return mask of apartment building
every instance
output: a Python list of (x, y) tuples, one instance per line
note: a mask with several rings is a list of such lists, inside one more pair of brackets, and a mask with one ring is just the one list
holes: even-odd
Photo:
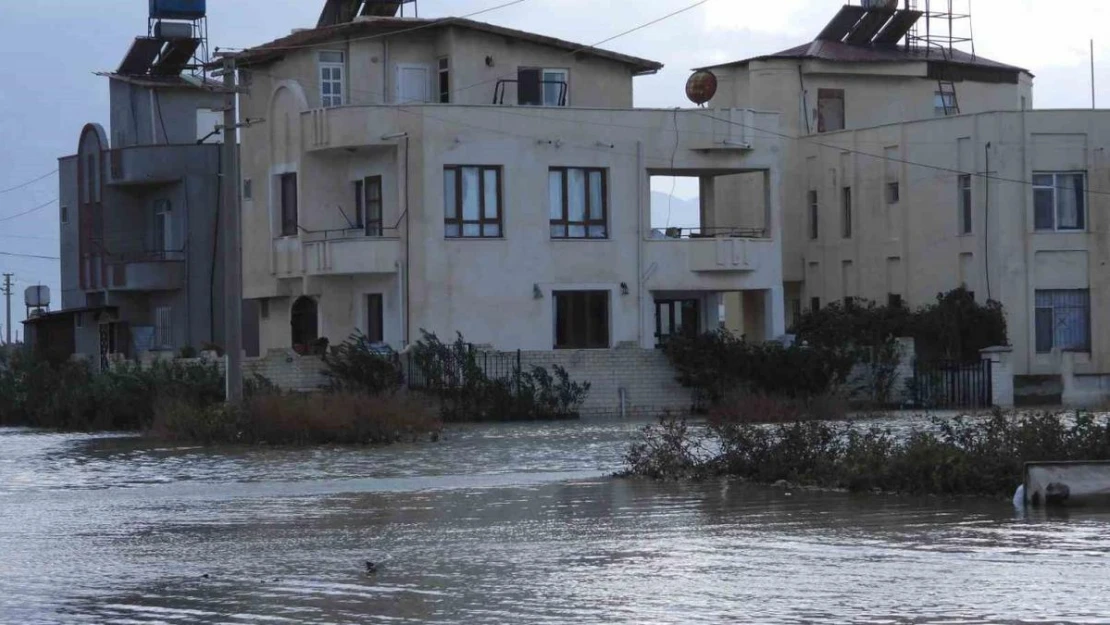
[[(1003, 303), (1007, 314), (1015, 374), (1060, 374), (1064, 352), (1079, 375), (1109, 372), (1110, 345), (1098, 317), (1107, 297), (1098, 275), (1105, 253), (1098, 234), (1107, 173), (1102, 156), (1109, 115), (1102, 111), (1033, 111), (1032, 75), (1028, 71), (968, 53), (948, 43), (922, 41), (927, 11), (895, 8), (897, 3), (874, 2), (842, 7), (814, 41), (785, 51), (710, 67), (720, 85), (710, 107), (749, 107), (779, 112), (783, 146), (783, 275), (788, 320), (799, 311), (851, 296), (917, 306), (931, 303), (937, 294), (966, 284), (982, 302), (991, 297)], [(732, 182), (727, 193), (746, 193)]]
[(151, 2), (151, 23), (164, 33), (136, 38), (117, 70), (105, 75), (109, 88), (110, 121), (108, 130), (98, 123), (88, 123), (79, 134), (75, 154), (59, 158), (59, 209), (62, 309), (27, 321), (28, 335), (41, 352), (61, 356), (82, 355), (101, 365), (111, 357), (138, 359), (148, 352), (176, 353), (188, 346), (199, 350), (206, 344), (222, 343), (222, 265), (217, 254), (221, 180), (219, 134), (214, 132), (223, 98), (216, 85), (189, 71), (201, 39), (183, 36), (194, 31), (190, 26), (174, 31), (160, 19), (163, 3)]
[[(660, 63), (472, 20), (398, 18), (393, 7), (368, 4), (372, 15), (324, 15), (318, 26), (246, 51), (239, 57), (242, 116), (266, 120), (242, 131), (244, 294), (258, 305), (261, 347), (308, 349), (326, 339), (334, 344), (356, 331), (399, 350), (419, 339), (421, 329), (501, 350), (605, 350), (618, 347), (654, 348), (670, 336), (719, 327), (723, 294), (743, 291), (751, 304), (745, 322), (759, 338), (784, 334), (779, 204), (781, 140), (744, 127), (778, 128), (777, 114), (730, 107), (716, 111), (633, 109), (633, 78), (660, 70)], [(699, 176), (704, 192), (699, 228), (651, 230), (649, 201), (652, 176)], [(745, 204), (712, 190), (734, 178), (755, 180), (767, 192)]]

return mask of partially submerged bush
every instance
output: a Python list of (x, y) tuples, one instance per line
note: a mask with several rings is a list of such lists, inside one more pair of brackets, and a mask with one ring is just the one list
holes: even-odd
[(409, 376), (417, 385), (439, 399), (444, 420), (449, 422), (566, 419), (575, 419), (590, 390), (590, 382), (575, 383), (563, 367), (555, 365), (550, 373), (543, 366), (524, 370), (518, 359), (511, 355), (482, 352), (467, 343), (460, 334), (452, 344), (445, 344), (433, 333), (423, 332), (423, 338), (412, 349)]
[(330, 379), (329, 390), (361, 392), (369, 394), (377, 394), (397, 391), (402, 382), (402, 376), (397, 361), (372, 343), (363, 333), (357, 331), (344, 342), (331, 348), (324, 358), (326, 369), (323, 374)]
[(1074, 416), (1048, 413), (1013, 415), (996, 412), (988, 417), (934, 420), (931, 428), (917, 429), (904, 436), (895, 436), (889, 429), (823, 422), (799, 422), (769, 427), (733, 422), (715, 422), (694, 431), (682, 420), (669, 417), (645, 429), (626, 454), (626, 474), (655, 478), (735, 476), (761, 483), (788, 482), (799, 484), (861, 491), (878, 490), (888, 492), (1009, 496), (1022, 478), (1024, 463), (1033, 461), (1110, 460), (1110, 417), (1080, 413)]
[(205, 444), (260, 444), (283, 445), (347, 444), (355, 445), (384, 444), (412, 441), (428, 436), (436, 437), (443, 427), (434, 406), (418, 397), (403, 393), (373, 396), (360, 393), (339, 392), (302, 394), (261, 394), (247, 399), (240, 408), (223, 405), (197, 406), (181, 401), (169, 401), (158, 406), (150, 433), (159, 438)]

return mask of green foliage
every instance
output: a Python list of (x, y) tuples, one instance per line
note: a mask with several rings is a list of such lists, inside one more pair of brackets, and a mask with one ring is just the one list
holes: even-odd
[(179, 358), (185, 359), (189, 359), (196, 358), (198, 354), (197, 350), (191, 346), (185, 346), (180, 349), (178, 354)]
[(798, 345), (787, 347), (775, 342), (759, 343), (748, 342), (727, 331), (722, 330), (693, 337), (674, 337), (665, 345), (665, 352), (678, 374), (678, 381), (686, 387), (696, 389), (710, 404), (718, 404), (726, 395), (734, 393), (767, 395), (794, 398), (814, 397), (834, 392), (847, 378), (858, 357), (855, 351), (822, 345), (806, 346)]
[(574, 382), (564, 368), (557, 365), (552, 368), (553, 374), (542, 367), (532, 367), (530, 371), (523, 370), (517, 362), (506, 363), (506, 355), (493, 353), (495, 366), (500, 364), (501, 375), (490, 376), (488, 358), (465, 341), (460, 333), (452, 344), (443, 343), (435, 334), (422, 331), (423, 338), (413, 346), (410, 374), (418, 383), (440, 400), (443, 419), (447, 422), (567, 419), (577, 418), (581, 407), (590, 389), (590, 384)]
[(344, 342), (331, 348), (324, 358), (326, 369), (323, 374), (330, 379), (329, 389), (333, 391), (351, 391), (362, 392), (373, 395), (396, 391), (401, 385), (402, 377), (398, 362), (377, 350), (363, 333), (357, 331)]
[(1066, 415), (1048, 413), (1008, 414), (997, 411), (987, 417), (934, 420), (929, 428), (916, 429), (904, 436), (895, 436), (889, 429), (814, 421), (766, 427), (736, 422), (716, 422), (694, 432), (683, 419), (665, 418), (658, 425), (648, 426), (626, 454), (627, 475), (661, 478), (705, 478), (728, 475), (768, 484), (783, 480), (795, 484), (847, 489), (922, 494), (959, 494), (1008, 496), (1022, 479), (1024, 463), (1033, 461), (1110, 460), (1110, 416), (1085, 413)]

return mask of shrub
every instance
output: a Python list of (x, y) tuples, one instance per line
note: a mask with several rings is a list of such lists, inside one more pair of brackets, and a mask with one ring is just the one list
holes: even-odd
[(437, 437), (442, 427), (434, 406), (419, 398), (406, 393), (372, 396), (358, 393), (338, 392), (302, 394), (261, 394), (248, 398), (240, 408), (223, 405), (198, 406), (182, 401), (169, 401), (158, 406), (150, 433), (164, 439), (205, 444), (261, 444), (284, 445), (349, 444), (387, 444), (417, 440), (425, 436)]
[(730, 393), (721, 402), (709, 408), (707, 417), (710, 423), (716, 424), (733, 423), (782, 423), (812, 420), (843, 420), (848, 414), (848, 402), (840, 395), (822, 395), (804, 398), (791, 398), (754, 394)]
[[(447, 422), (558, 419), (571, 419), (579, 417), (579, 411), (590, 390), (590, 382), (573, 382), (564, 368), (557, 365), (552, 368), (554, 375), (542, 367), (533, 367), (527, 372), (519, 365), (519, 358), (510, 363), (505, 354), (490, 354), (476, 350), (459, 334), (452, 344), (444, 344), (435, 334), (424, 331), (422, 340), (415, 344), (411, 353), (409, 379), (440, 400), (442, 417)], [(488, 372), (490, 368), (499, 369), (497, 376), (491, 377)]]
[(396, 360), (384, 354), (374, 346), (364, 334), (356, 331), (344, 342), (331, 348), (324, 358), (326, 369), (323, 374), (330, 379), (329, 389), (337, 391), (355, 391), (376, 394), (395, 391), (401, 386), (402, 376)]
[[(669, 417), (645, 429), (626, 454), (626, 474), (653, 478), (735, 476), (766, 484), (782, 480), (798, 484), (862, 491), (874, 490), (920, 494), (959, 494), (1009, 496), (1022, 478), (1024, 464), (1031, 461), (1110, 460), (1110, 416), (1041, 413), (1017, 415), (997, 411), (985, 418), (934, 420), (931, 427), (912, 431), (904, 436), (895, 436), (889, 429), (812, 421), (764, 427), (733, 421), (713, 421), (703, 430), (692, 431), (684, 421)], [(692, 453), (709, 449), (714, 453)]]

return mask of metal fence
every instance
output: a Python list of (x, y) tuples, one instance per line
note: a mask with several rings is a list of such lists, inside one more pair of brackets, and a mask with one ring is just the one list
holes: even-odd
[(471, 345), (467, 345), (463, 353), (454, 348), (444, 353), (424, 354), (416, 355), (411, 352), (405, 355), (403, 365), (406, 383), (409, 389), (418, 390), (447, 390), (460, 388), (474, 380), (468, 380), (468, 376), (477, 376), (487, 380), (509, 383), (514, 391), (518, 388), (522, 369), (521, 360), (521, 351), (511, 352), (492, 352), (478, 349)]
[(992, 404), (992, 364), (989, 359), (974, 363), (945, 360), (937, 361), (914, 361), (913, 396), (916, 407), (944, 409), (971, 408), (989, 408)]

